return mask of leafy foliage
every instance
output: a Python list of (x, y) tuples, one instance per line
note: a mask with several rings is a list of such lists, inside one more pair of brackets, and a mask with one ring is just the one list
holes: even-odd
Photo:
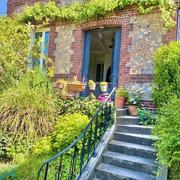
[(144, 108), (138, 108), (138, 115), (140, 120), (139, 121), (140, 124), (147, 125), (154, 125), (156, 122), (156, 115), (151, 112), (148, 110)]
[(155, 126), (155, 132), (154, 130), (155, 135), (157, 135), (162, 139), (159, 141), (157, 141), (156, 145), (158, 152), (158, 157), (160, 161), (164, 164), (168, 165), (170, 167), (175, 164), (180, 163), (180, 141), (179, 143), (180, 135), (180, 108), (179, 103), (180, 105), (180, 99), (179, 99), (176, 97), (175, 97), (171, 100), (165, 105), (160, 109), (160, 113), (159, 120)]
[(38, 178), (37, 177), (37, 173), (39, 168), (44, 161), (49, 157), (47, 156), (41, 157), (41, 158), (34, 156), (30, 156), (30, 155), (26, 153), (27, 154), (19, 154), (14, 161), (15, 165), (16, 164), (18, 165), (14, 168), (15, 174), (14, 172), (14, 177), (13, 179), (23, 180), (25, 179), (29, 180)]
[(86, 115), (89, 117), (91, 117), (94, 113), (94, 112), (100, 104), (100, 102), (95, 99), (97, 98), (89, 97), (85, 99), (85, 98), (78, 97), (80, 98), (74, 98), (65, 100), (61, 99), (58, 99), (57, 102), (57, 107), (58, 113), (59, 115), (68, 114), (78, 113)]
[(128, 90), (127, 90), (124, 88), (118, 88), (116, 91), (116, 97), (122, 97), (120, 96), (127, 98), (128, 98), (129, 94), (128, 96)]
[(8, 135), (7, 137), (4, 133), (0, 132), (0, 161), (7, 161), (11, 160), (11, 158), (8, 153), (9, 145), (9, 140)]
[[(2, 130), (12, 137), (12, 141), (17, 143), (23, 140), (31, 140), (36, 137), (42, 136), (49, 133), (52, 128), (52, 125), (56, 111), (55, 104), (51, 87), (47, 89), (46, 85), (40, 84), (41, 81), (47, 81), (46, 77), (41, 72), (37, 71), (29, 71), (24, 77), (22, 81), (16, 83), (16, 85), (4, 92), (0, 96), (0, 123)], [(34, 86), (34, 84), (39, 84), (39, 86)]]
[(154, 78), (155, 86), (153, 95), (155, 102), (159, 107), (170, 100), (173, 95), (180, 97), (180, 43), (178, 42), (171, 42), (170, 44), (162, 46), (162, 47), (158, 49), (155, 55), (154, 64), (155, 62)]
[(166, 26), (171, 28), (174, 24), (174, 22), (172, 18), (174, 15), (175, 10), (174, 7), (175, 7), (172, 1), (166, 0), (149, 0), (151, 1), (143, 0), (89, 0), (91, 1), (86, 1), (86, 3), (74, 3), (68, 6), (62, 7), (60, 7), (56, 6), (55, 2), (50, 2), (46, 4), (42, 3), (37, 3), (32, 7), (26, 7), (25, 11), (21, 14), (18, 17), (21, 22), (27, 22), (32, 21), (30, 22), (42, 23), (45, 19), (47, 22), (59, 20), (62, 21), (80, 22), (95, 18), (104, 16), (109, 12), (122, 10), (124, 8), (131, 5), (137, 5), (137, 8), (140, 13), (148, 13), (152, 11), (154, 9), (159, 8), (162, 12), (162, 17), (164, 20)]
[(56, 124), (52, 133), (52, 135), (54, 143), (54, 148), (59, 149), (65, 148), (66, 146), (70, 145), (71, 142), (77, 137), (78, 137), (84, 128), (85, 128), (89, 121), (89, 119), (87, 116), (79, 114), (80, 113), (77, 113), (73, 114), (68, 114), (64, 116), (60, 116), (57, 120)]
[(33, 156), (38, 156), (36, 157), (44, 155), (51, 154), (52, 150), (53, 152), (51, 138), (52, 137), (48, 136), (49, 137), (45, 136), (41, 138), (36, 142), (35, 143), (32, 147), (32, 152)]
[(169, 170), (168, 177), (169, 175), (168, 179), (171, 180), (179, 180), (180, 178), (180, 162), (176, 163), (175, 162)]
[(27, 62), (29, 54), (30, 35), (29, 37), (29, 35), (32, 28), (32, 26), (28, 24), (22, 25), (21, 23), (21, 25), (14, 19), (7, 17), (1, 17), (0, 20), (0, 55), (1, 53), (0, 60), (0, 92), (1, 92), (8, 87), (12, 86), (15, 80), (21, 79), (26, 71), (27, 67)]
[(133, 87), (129, 87), (128, 90), (128, 94), (129, 96), (128, 101), (130, 105), (135, 105), (140, 106), (141, 102), (141, 99), (144, 94), (144, 90), (142, 88), (135, 86), (131, 86)]

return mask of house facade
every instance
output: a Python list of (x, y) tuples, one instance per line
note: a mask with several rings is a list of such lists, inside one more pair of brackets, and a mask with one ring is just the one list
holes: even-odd
[[(97, 82), (104, 81), (120, 86), (129, 87), (133, 86), (143, 88), (145, 93), (143, 100), (144, 105), (154, 109), (154, 106), (151, 96), (153, 77), (153, 56), (156, 49), (166, 43), (180, 39), (180, 12), (178, 9), (174, 18), (176, 25), (171, 31), (167, 31), (163, 26), (163, 21), (160, 13), (158, 10), (148, 14), (139, 14), (134, 6), (124, 8), (121, 12), (107, 15), (105, 17), (87, 21), (80, 24), (63, 23), (57, 22), (50, 25), (47, 29), (40, 33), (40, 36), (45, 37), (44, 44), (48, 45), (41, 50), (44, 52), (54, 61), (55, 67), (54, 78), (71, 78), (77, 75), (81, 80), (86, 81), (89, 79), (93, 80)], [(8, 0), (8, 14), (10, 15), (16, 12), (21, 12), (25, 5), (31, 5), (39, 0)], [(56, 0), (57, 4), (59, 6), (76, 2), (81, 0)], [(42, 60), (39, 65), (43, 66)]]

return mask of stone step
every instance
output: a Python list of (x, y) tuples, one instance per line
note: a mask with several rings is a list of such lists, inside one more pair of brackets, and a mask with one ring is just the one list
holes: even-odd
[(156, 160), (141, 157), (137, 156), (134, 156), (126, 154), (118, 153), (110, 151), (108, 151), (103, 154), (103, 163), (109, 164), (115, 166), (129, 169), (139, 171), (145, 173), (147, 173), (153, 175), (157, 170), (157, 165), (155, 161)]
[(155, 180), (156, 178), (157, 177), (148, 174), (132, 170), (127, 169), (114, 166), (106, 164), (101, 163), (96, 169), (96, 177), (105, 180)]
[(131, 143), (129, 143), (121, 141), (119, 141), (113, 140), (109, 142), (108, 146), (108, 150), (111, 151), (116, 152), (123, 153), (131, 155), (137, 156), (154, 159), (156, 158), (155, 151), (155, 149), (153, 147), (142, 145)]
[(116, 109), (116, 115), (117, 117), (127, 115), (128, 113), (128, 108), (119, 108), (121, 109)]
[(139, 134), (127, 133), (114, 132), (114, 140), (127, 142), (132, 143), (140, 144), (143, 145), (152, 146), (155, 141), (156, 140), (158, 139), (154, 136), (150, 135)]
[(121, 116), (117, 117), (117, 124), (132, 125), (138, 125), (139, 119), (140, 118), (132, 116), (126, 115), (125, 116)]
[(150, 135), (152, 132), (153, 127), (152, 126), (148, 126), (134, 125), (125, 125), (117, 124), (116, 129), (117, 132), (131, 133), (140, 134), (145, 134)]

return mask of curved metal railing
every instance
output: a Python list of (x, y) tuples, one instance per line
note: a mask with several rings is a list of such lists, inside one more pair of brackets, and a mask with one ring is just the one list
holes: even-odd
[(113, 88), (113, 89), (107, 98), (104, 104), (100, 105), (96, 112), (86, 127), (82, 132), (78, 138), (74, 140), (72, 144), (71, 144), (62, 151), (60, 152), (56, 155), (48, 160), (41, 166), (39, 170), (37, 180), (43, 179), (45, 180), (50, 179), (56, 179), (60, 180), (64, 179), (68, 180), (79, 179), (84, 169), (92, 156), (95, 155), (95, 151), (97, 146), (102, 138), (107, 129), (108, 128), (113, 124), (113, 120), (114, 120), (112, 103), (108, 102), (114, 93), (116, 89), (117, 88)]

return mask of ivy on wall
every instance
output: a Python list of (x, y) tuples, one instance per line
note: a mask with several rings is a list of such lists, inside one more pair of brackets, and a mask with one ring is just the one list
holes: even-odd
[(25, 9), (22, 13), (18, 15), (19, 21), (24, 23), (31, 22), (39, 23), (46, 22), (60, 21), (63, 22), (71, 22), (80, 23), (87, 20), (91, 19), (105, 16), (108, 12), (119, 11), (128, 6), (135, 5), (137, 6), (137, 9), (139, 13), (144, 14), (149, 13), (153, 10), (158, 8), (161, 10), (162, 14), (162, 18), (166, 27), (170, 28), (174, 26), (173, 16), (175, 15), (175, 5), (173, 1), (167, 0), (91, 0), (84, 3), (74, 3), (70, 5), (61, 7), (58, 7), (55, 2), (49, 1), (51, 2), (45, 3), (35, 3), (33, 6), (27, 7)]

